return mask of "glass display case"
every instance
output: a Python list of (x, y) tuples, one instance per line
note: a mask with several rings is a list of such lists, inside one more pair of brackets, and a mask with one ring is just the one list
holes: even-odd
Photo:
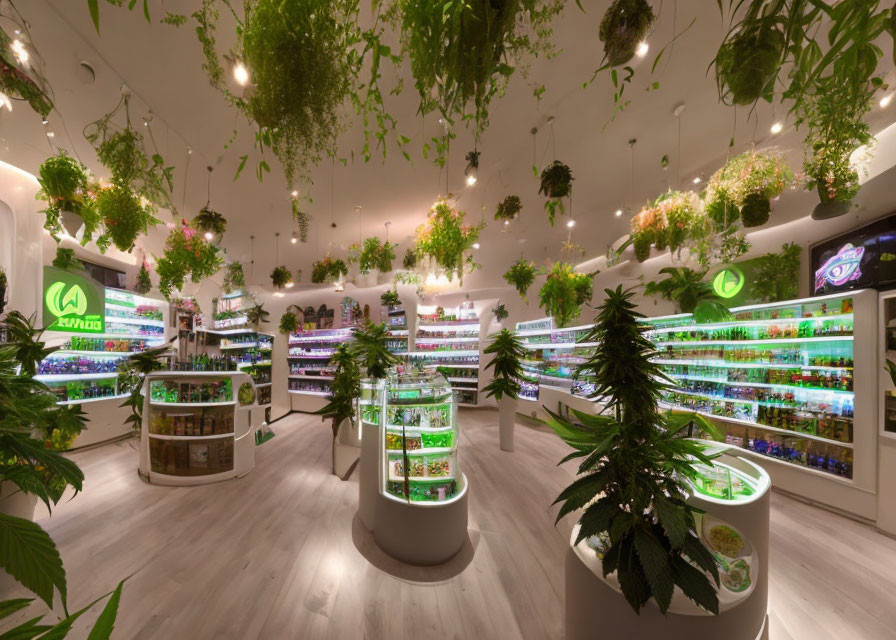
[(472, 302), (467, 301), (456, 307), (426, 306), (422, 305), (417, 308), (418, 314), (413, 350), (406, 355), (413, 365), (429, 370), (440, 370), (456, 395), (458, 404), (462, 406), (478, 406), (480, 320)]
[(698, 324), (690, 314), (645, 319), (647, 334), (657, 348), (656, 362), (673, 384), (664, 392), (664, 406), (693, 410), (712, 417), (723, 433), (725, 442), (757, 454), (849, 479), (854, 475), (855, 421), (865, 408), (856, 404), (854, 369), (856, 365), (853, 293), (731, 309), (733, 321)]
[(150, 482), (165, 484), (193, 484), (242, 475), (254, 466), (254, 439), (246, 437), (252, 433), (250, 409), (258, 406), (255, 386), (248, 374), (237, 372), (167, 372), (149, 374), (144, 384), (145, 401), (142, 441), (141, 471)]
[(538, 401), (540, 389), (545, 386), (560, 389), (582, 398), (587, 398), (594, 389), (593, 381), (588, 377), (578, 378), (574, 376), (576, 368), (587, 361), (593, 353), (596, 343), (583, 342), (593, 325), (586, 325), (564, 328), (556, 328), (552, 317), (537, 320), (517, 323), (516, 333), (527, 352), (527, 356), (522, 362), (525, 378), (522, 382), (522, 391), (520, 399)]
[(416, 372), (400, 373), (394, 370), (385, 381), (378, 399), (374, 388), (370, 390), (369, 401), (381, 400), (380, 406), (361, 403), (362, 420), (370, 424), (381, 424), (382, 450), (381, 489), (384, 496), (397, 501), (423, 505), (450, 502), (460, 497), (465, 490), (465, 479), (458, 466), (458, 430), (455, 400), (450, 383), (439, 373), (420, 374)]

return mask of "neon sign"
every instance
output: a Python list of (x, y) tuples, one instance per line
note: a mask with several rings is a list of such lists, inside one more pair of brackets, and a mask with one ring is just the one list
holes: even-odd
[(841, 247), (837, 253), (822, 264), (820, 268), (815, 272), (815, 292), (822, 290), (827, 282), (834, 287), (840, 287), (849, 282), (858, 279), (861, 275), (860, 263), (865, 251), (865, 247), (854, 247), (850, 242)]
[(44, 273), (45, 288), (43, 299), (43, 318), (47, 329), (53, 331), (80, 333), (103, 333), (105, 329), (105, 311), (104, 298), (96, 286), (87, 278), (58, 269), (45, 266)]
[(718, 272), (713, 279), (712, 284), (714, 292), (720, 297), (726, 299), (732, 298), (736, 296), (741, 292), (746, 282), (746, 278), (741, 270), (737, 267), (731, 266)]

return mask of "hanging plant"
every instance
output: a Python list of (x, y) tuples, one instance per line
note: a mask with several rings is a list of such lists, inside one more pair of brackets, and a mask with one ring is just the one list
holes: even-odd
[(307, 243), (310, 224), (309, 217), (306, 212), (299, 208), (298, 201), (294, 198), (292, 201), (292, 214), (294, 222), (297, 224), (298, 228), (300, 241), (303, 243)]
[(389, 273), (392, 269), (392, 263), (395, 258), (394, 248), (398, 245), (382, 241), (377, 237), (370, 237), (365, 240), (358, 254), (357, 259), (361, 272), (365, 274), (375, 269), (382, 273)]
[(152, 286), (149, 269), (148, 271), (145, 261), (138, 272), (134, 289), (139, 294), (146, 294), (151, 290)]
[[(372, 28), (362, 29), (359, 25), (360, 2), (356, 0), (311, 0), (300, 2), (283, 2), (279, 0), (253, 0), (243, 3), (244, 11), (241, 16), (224, 0), (206, 0), (192, 16), (204, 58), (203, 66), (213, 87), (221, 91), (229, 102), (256, 125), (255, 147), (260, 153), (271, 150), (281, 163), (289, 187), (293, 188), (302, 180), (310, 180), (310, 171), (323, 157), (335, 155), (337, 137), (344, 129), (344, 113), (350, 105), (359, 114), (365, 128), (362, 154), (366, 162), (372, 155), (371, 141), (385, 151), (385, 139), (395, 126), (394, 118), (386, 112), (379, 84), (381, 63), (389, 60), (397, 64), (400, 60), (382, 40), (382, 22), (374, 17)], [(219, 55), (216, 34), (221, 8), (236, 21), (235, 43), (228, 53)], [(229, 67), (235, 60), (244, 67), (249, 85), (240, 95), (230, 92), (225, 65)], [(256, 174), (260, 181), (271, 168), (263, 158), (258, 164)], [(237, 176), (246, 164), (249, 155), (243, 155)], [(369, 71), (370, 77), (362, 80), (362, 74)], [(399, 145), (408, 141), (399, 137)]]
[[(474, 123), (474, 140), (478, 141), (481, 132), (487, 127), (490, 104), (494, 97), (503, 93), (516, 68), (526, 64), (527, 57), (552, 54), (550, 22), (564, 9), (562, 0), (525, 0), (521, 2), (496, 2), (489, 0), (472, 0), (465, 2), (432, 2), (428, 0), (395, 0), (387, 14), (398, 27), (402, 35), (402, 48), (409, 60), (420, 102), (418, 113), (425, 115), (435, 111), (450, 125), (463, 119)], [(439, 147), (439, 159), (444, 160), (445, 147)]]
[(153, 209), (149, 206), (144, 207), (139, 199), (125, 186), (116, 183), (110, 188), (101, 189), (97, 195), (96, 202), (97, 211), (102, 219), (108, 239), (120, 250), (128, 252), (132, 249), (137, 238), (148, 233), (149, 229), (160, 222), (153, 214)]
[(774, 96), (774, 86), (784, 59), (786, 40), (778, 25), (778, 16), (772, 14), (756, 16), (751, 7), (745, 20), (733, 27), (722, 44), (713, 62), (715, 70), (720, 99), (724, 104), (739, 105), (751, 105), (760, 99), (771, 102)]
[(4, 310), (7, 303), (8, 282), (8, 278), (5, 270), (0, 266), (0, 314), (2, 314)]
[(163, 255), (157, 259), (157, 272), (159, 276), (158, 289), (167, 299), (174, 289), (181, 289), (187, 277), (197, 283), (206, 278), (213, 276), (221, 267), (222, 259), (216, 246), (204, 240), (198, 232), (182, 220), (180, 226), (169, 224), (170, 233), (166, 241)]
[(769, 149), (761, 151), (750, 150), (731, 159), (709, 179), (705, 193), (707, 211), (715, 222), (723, 225), (736, 220), (736, 213), (731, 210), (732, 206), (740, 209), (740, 216), (744, 227), (754, 227), (766, 223), (769, 217), (771, 199), (778, 197), (785, 189), (793, 183), (794, 175), (788, 167), (781, 152), (776, 149)]
[[(1, 17), (10, 22), (15, 30), (15, 37), (11, 37), (4, 28), (0, 26), (0, 91), (9, 99), (27, 101), (31, 109), (46, 119), (54, 107), (50, 86), (36, 64), (36, 60), (42, 60), (39, 54), (34, 50), (27, 24), (12, 4), (7, 4), (9, 11), (5, 11)], [(24, 61), (17, 57), (12, 45), (16, 41), (22, 42), (33, 51), (28, 60)]]
[(415, 249), (409, 247), (406, 252), (403, 258), (402, 265), (404, 269), (411, 270), (415, 268), (417, 263), (417, 255), (414, 250)]
[(677, 251), (684, 245), (700, 214), (701, 202), (697, 193), (690, 191), (670, 191), (659, 196), (652, 206), (656, 221), (664, 221), (664, 226), (654, 228), (654, 241), (658, 249), (664, 249), (667, 245), (671, 252)]
[(298, 331), (299, 323), (297, 316), (292, 311), (285, 311), (281, 317), (279, 325), (279, 332), (282, 334), (289, 334)]
[(591, 300), (594, 274), (574, 273), (572, 266), (563, 262), (556, 262), (548, 272), (546, 280), (539, 293), (539, 305), (549, 316), (553, 317), (558, 327), (567, 327), (581, 314), (583, 304)]
[(659, 210), (652, 203), (642, 208), (631, 220), (631, 230), (630, 237), (637, 262), (643, 262), (649, 258), (651, 247), (655, 242), (658, 249), (665, 246), (666, 231), (668, 224), (663, 211)]
[(500, 323), (510, 315), (503, 303), (498, 303), (492, 310), (496, 320)]
[(247, 309), (247, 322), (257, 329), (261, 323), (268, 323), (269, 312), (264, 309), (262, 304), (257, 304)]
[(48, 158), (40, 165), (38, 181), (41, 187), (37, 194), (37, 198), (47, 201), (44, 226), (56, 241), (60, 241), (59, 234), (64, 230), (73, 238), (83, 223), (84, 226), (82, 244), (89, 242), (100, 226), (101, 219), (96, 207), (96, 194), (99, 188), (93, 181), (88, 170), (81, 162), (67, 154), (63, 149), (58, 154)]
[(645, 41), (649, 30), (655, 20), (655, 16), (649, 4), (644, 0), (614, 0), (603, 16), (599, 30), (599, 38), (604, 44), (604, 56), (610, 67), (623, 65), (633, 57), (639, 44)]
[(573, 177), (570, 168), (561, 162), (556, 160), (542, 171), (539, 192), (548, 198), (544, 206), (549, 215), (549, 222), (553, 226), (556, 212), (558, 208), (561, 214), (565, 214), (565, 208), (562, 199), (571, 195)]
[(191, 226), (201, 232), (210, 234), (216, 237), (219, 242), (221, 237), (225, 233), (227, 226), (227, 220), (223, 215), (211, 209), (208, 202), (192, 220)]
[(528, 290), (534, 281), (536, 274), (536, 268), (535, 263), (521, 258), (515, 262), (503, 277), (509, 284), (513, 285), (523, 300), (528, 304), (527, 295)]
[(311, 279), (312, 283), (319, 284), (327, 282), (340, 282), (348, 273), (348, 269), (345, 263), (342, 259), (334, 259), (327, 255), (325, 258), (313, 264)]
[(276, 266), (270, 274), (273, 286), (278, 289), (281, 289), (293, 281), (292, 275), (289, 269), (284, 266)]
[(785, 243), (778, 253), (768, 253), (756, 259), (755, 266), (752, 276), (751, 295), (756, 299), (769, 303), (795, 299), (799, 294), (800, 270), (800, 258), (802, 249), (797, 243)]
[(494, 217), (495, 220), (501, 220), (508, 222), (517, 218), (520, 212), (522, 207), (520, 198), (515, 195), (508, 195), (502, 202), (498, 204)]
[(74, 250), (58, 247), (57, 246), (56, 255), (51, 264), (56, 268), (68, 271), (83, 270), (84, 266), (82, 262), (76, 258)]
[(478, 267), (470, 255), (465, 255), (478, 240), (479, 234), (486, 224), (472, 225), (464, 224), (465, 213), (453, 208), (445, 199), (440, 199), (430, 209), (426, 223), (417, 228), (414, 252), (419, 256), (431, 259), (439, 271), (443, 272), (450, 281), (456, 276), (462, 284), (464, 272), (469, 272)]
[(229, 294), (235, 291), (244, 290), (246, 286), (243, 267), (241, 263), (236, 261), (226, 264), (223, 285), (224, 294)]
[(390, 307), (394, 308), (400, 306), (400, 300), (397, 291), (391, 289), (387, 289), (381, 296), (381, 303), (383, 306)]

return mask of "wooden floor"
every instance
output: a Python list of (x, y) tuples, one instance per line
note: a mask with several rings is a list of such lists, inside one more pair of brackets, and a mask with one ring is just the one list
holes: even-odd
[[(470, 482), (470, 545), (445, 566), (425, 569), (402, 565), (381, 554), (357, 519), (357, 480), (342, 482), (330, 474), (330, 427), (311, 416), (293, 415), (274, 424), (278, 436), (257, 449), (257, 468), (244, 479), (194, 488), (148, 486), (136, 477), (137, 453), (132, 443), (119, 443), (72, 455), (86, 472), (85, 491), (40, 520), (56, 540), (68, 571), (70, 604), (80, 606), (113, 587), (121, 577), (134, 574), (126, 584), (114, 637), (131, 640), (370, 638), (383, 640), (561, 638), (563, 627), (563, 564), (570, 522), (554, 527), (550, 502), (572, 476), (572, 470), (554, 465), (567, 451), (551, 433), (518, 425), (516, 453), (504, 453), (498, 447), (495, 412), (484, 410), (461, 411), (461, 464)], [(896, 542), (862, 525), (777, 494), (772, 497), (770, 621), (771, 639), (850, 640), (896, 638)]]

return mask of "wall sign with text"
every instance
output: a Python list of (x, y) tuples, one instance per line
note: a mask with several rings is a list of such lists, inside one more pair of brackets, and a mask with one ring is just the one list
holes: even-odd
[(52, 267), (44, 266), (43, 323), (47, 330), (74, 333), (105, 333), (105, 304), (104, 293), (101, 287), (89, 278)]

